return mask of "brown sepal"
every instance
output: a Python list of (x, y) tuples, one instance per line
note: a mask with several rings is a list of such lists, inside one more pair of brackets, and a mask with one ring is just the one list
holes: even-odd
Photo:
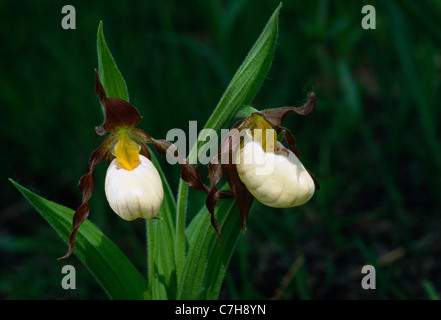
[(69, 257), (72, 253), (74, 249), (75, 245), (75, 239), (78, 229), (81, 225), (87, 218), (89, 214), (89, 207), (87, 203), (91, 197), (93, 192), (94, 186), (93, 176), (92, 173), (96, 165), (103, 161), (108, 159), (108, 155), (111, 149), (116, 142), (118, 138), (116, 134), (111, 134), (104, 140), (100, 147), (93, 152), (90, 157), (89, 162), (89, 173), (83, 176), (80, 180), (78, 185), (80, 190), (82, 194), (82, 205), (78, 208), (74, 214), (72, 224), (73, 230), (70, 235), (69, 240), (69, 245), (68, 252), (62, 257), (58, 258), (58, 260), (64, 259)]
[(303, 106), (299, 107), (283, 107), (274, 109), (270, 109), (262, 112), (267, 119), (275, 126), (280, 126), (285, 118), (290, 114), (295, 113), (301, 115), (306, 115), (312, 112), (316, 105), (316, 97), (314, 93), (310, 92), (307, 96), (307, 101)]
[(128, 102), (124, 100), (119, 98), (107, 97), (103, 86), (99, 78), (97, 70), (95, 70), (95, 79), (96, 81), (95, 90), (104, 108), (105, 118), (103, 125), (101, 127), (97, 127), (96, 130), (99, 135), (104, 135), (105, 132), (103, 130), (114, 133), (122, 129), (127, 129), (135, 127), (140, 121), (141, 117), (135, 107)]

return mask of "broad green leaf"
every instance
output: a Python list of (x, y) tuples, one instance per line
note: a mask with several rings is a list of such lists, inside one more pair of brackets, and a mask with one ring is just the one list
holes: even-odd
[[(209, 128), (218, 132), (228, 124), (234, 117), (241, 107), (250, 105), (263, 83), (269, 71), (274, 55), (278, 33), (278, 16), (282, 3), (278, 7), (273, 13), (259, 37), (236, 72), (212, 114), (203, 128)], [(197, 151), (195, 146), (189, 154), (189, 162), (196, 163), (191, 161), (196, 161)], [(202, 131), (198, 139), (200, 141), (206, 141), (209, 134)]]
[[(183, 241), (185, 237), (183, 229), (184, 224), (188, 188), (185, 183), (181, 183), (178, 190), (177, 220), (176, 257), (179, 286), (178, 297), (182, 299), (197, 299), (204, 296), (211, 298), (217, 295), (225, 270), (219, 270), (218, 279), (211, 279), (212, 274), (205, 277), (207, 270), (211, 270), (210, 261), (228, 263), (232, 250), (223, 248), (220, 252), (214, 245), (214, 230), (209, 230), (206, 225), (212, 226), (207, 220), (205, 226), (201, 221), (204, 214), (208, 217), (208, 212), (204, 207), (192, 223), (196, 223), (198, 227), (192, 226), (189, 231), (194, 230), (199, 236), (189, 238), (189, 250), (187, 257)], [(210, 128), (218, 132), (231, 121), (241, 107), (250, 104), (260, 88), (268, 73), (272, 62), (277, 41), (278, 29), (278, 15), (282, 4), (281, 3), (271, 16), (264, 29), (237, 71), (204, 128)], [(236, 211), (224, 207), (231, 204), (231, 200), (221, 200), (217, 212), (222, 213), (221, 208), (228, 215), (217, 218), (219, 223), (226, 221), (230, 222), (229, 215)], [(225, 232), (222, 230), (221, 237), (229, 239), (225, 246), (235, 243), (240, 233), (229, 227), (225, 227)], [(189, 161), (194, 163), (197, 157), (197, 145), (189, 152)], [(204, 233), (209, 232), (209, 240), (200, 241), (199, 235), (205, 237)], [(220, 256), (213, 256), (213, 260), (207, 260), (213, 249)], [(198, 140), (205, 141), (208, 137), (201, 134)], [(206, 288), (209, 284), (213, 288)], [(226, 235), (227, 231), (232, 234)], [(220, 228), (224, 228), (223, 223)], [(225, 245), (222, 241), (221, 246)]]
[[(147, 282), (128, 259), (109, 238), (104, 235), (94, 224), (86, 220), (78, 230), (76, 245), (74, 253), (82, 261), (97, 280), (111, 299), (150, 299)], [(68, 208), (45, 199), (33, 193), (29, 190), (10, 179), (14, 185), (29, 201), (63, 239), (67, 242), (72, 229), (72, 220), (74, 211)]]
[[(174, 248), (175, 238), (175, 219), (176, 205), (170, 187), (164, 174), (157, 160), (154, 152), (149, 148), (152, 161), (161, 176), (164, 190), (164, 199), (158, 216), (162, 218), (161, 220), (146, 220), (148, 273), (149, 283), (153, 299), (168, 299), (176, 297), (176, 272)], [(106, 92), (109, 97), (115, 97), (128, 100), (128, 91), (124, 79), (117, 66), (105, 41), (101, 22), (98, 28), (97, 42), (99, 73), (100, 78)]]
[(106, 91), (107, 97), (112, 97), (119, 98), (124, 100), (129, 101), (129, 97), (127, 87), (124, 79), (118, 68), (112, 55), (106, 43), (103, 32), (103, 25), (101, 21), (98, 28), (97, 37), (98, 68), (99, 77)]

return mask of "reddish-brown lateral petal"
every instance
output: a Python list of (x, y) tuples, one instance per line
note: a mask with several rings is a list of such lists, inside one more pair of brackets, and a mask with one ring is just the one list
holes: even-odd
[(90, 174), (97, 164), (107, 159), (108, 155), (108, 153), (110, 153), (112, 148), (118, 140), (118, 135), (114, 134), (112, 134), (107, 137), (104, 140), (100, 146), (100, 147), (93, 151), (89, 159), (89, 172)]
[(140, 143), (141, 149), (140, 154), (143, 155), (150, 160), (151, 160), (151, 155), (149, 150), (145, 144), (144, 143)]
[(67, 253), (63, 256), (58, 258), (57, 260), (60, 260), (68, 258), (73, 252), (75, 247), (75, 238), (79, 227), (87, 218), (89, 214), (89, 207), (87, 203), (83, 203), (77, 210), (74, 215), (73, 220), (73, 230), (70, 235), (69, 240), (69, 245)]
[(314, 93), (310, 92), (307, 96), (307, 101), (303, 106), (299, 107), (283, 107), (274, 109), (270, 109), (262, 112), (265, 117), (275, 126), (280, 126), (285, 118), (290, 114), (295, 113), (301, 115), (306, 115), (313, 111), (316, 105), (316, 97)]
[(232, 152), (236, 149), (240, 142), (240, 132), (238, 128), (244, 121), (240, 120), (232, 127), (227, 136), (225, 136), (221, 143), (219, 154), (214, 157), (208, 166), (208, 179), (210, 183), (210, 189), (207, 195), (206, 205), (211, 215), (211, 222), (217, 233), (219, 243), (220, 245), (220, 231), (219, 226), (215, 218), (214, 213), (215, 207), (219, 199), (222, 199), (234, 197), (236, 195), (230, 190), (223, 190), (219, 191), (216, 186), (222, 177), (223, 173), (222, 166), (223, 164), (232, 163)]
[(83, 203), (86, 203), (91, 197), (93, 192), (94, 186), (93, 174), (90, 171), (89, 173), (80, 178), (78, 185), (78, 186), (82, 193), (83, 198), (82, 199)]
[(228, 183), (230, 187), (232, 195), (235, 197), (238, 205), (242, 230), (245, 231), (247, 224), (249, 212), (252, 204), (254, 200), (254, 196), (250, 193), (239, 177), (234, 159), (235, 159), (235, 152), (240, 148), (241, 136), (239, 132), (248, 126), (253, 117), (253, 115), (246, 119), (238, 122), (231, 129), (238, 129), (238, 131), (232, 131), (231, 135), (226, 137), (222, 142), (221, 147), (221, 153), (228, 152), (228, 158), (226, 163), (223, 163)]
[[(211, 217), (211, 223), (216, 232), (218, 239), (218, 244), (219, 246), (221, 241), (220, 234), (220, 227), (216, 219), (214, 214), (216, 205), (218, 200), (221, 196), (220, 191), (217, 189), (216, 185), (219, 181), (223, 175), (222, 170), (221, 157), (221, 153), (215, 157), (216, 161), (209, 163), (208, 168), (208, 179), (210, 183), (210, 188), (207, 194), (206, 202), (206, 206), (210, 213)], [(223, 192), (222, 196), (225, 196)]]
[(199, 172), (194, 165), (187, 163), (181, 165), (182, 171), (182, 179), (190, 186), (198, 190), (203, 191), (206, 193), (210, 192), (209, 191), (208, 187), (204, 184), (200, 176)]
[(217, 158), (215, 163), (211, 162), (209, 163), (207, 167), (208, 171), (208, 180), (210, 183), (210, 188), (211, 188), (215, 187), (222, 177), (223, 173), (222, 166), (221, 162), (219, 158), (221, 158), (220, 153), (217, 157)]
[(219, 199), (226, 199), (234, 197), (234, 195), (232, 191), (230, 190), (219, 190)]
[(205, 185), (202, 180), (199, 172), (194, 165), (189, 163), (185, 158), (180, 155), (175, 145), (165, 140), (156, 140), (152, 138), (144, 131), (136, 128), (131, 131), (131, 136), (135, 141), (145, 143), (151, 143), (155, 148), (162, 156), (167, 154), (176, 158), (178, 162), (181, 166), (181, 176), (184, 181), (190, 186), (198, 190), (205, 191), (208, 195), (209, 189)]
[(77, 231), (80, 226), (87, 218), (89, 214), (89, 207), (87, 203), (91, 197), (94, 189), (94, 184), (92, 172), (97, 164), (107, 159), (112, 147), (116, 142), (118, 138), (116, 134), (112, 134), (107, 137), (103, 142), (100, 147), (93, 152), (89, 160), (89, 173), (83, 176), (80, 180), (78, 185), (80, 190), (82, 194), (82, 202), (81, 206), (77, 209), (73, 217), (72, 225), (73, 229), (69, 238), (69, 245), (68, 252), (62, 257), (58, 258), (58, 260), (67, 258), (71, 255), (74, 249), (75, 245), (75, 239)]
[[(133, 105), (123, 99), (111, 97), (107, 97), (103, 86), (99, 78), (97, 70), (95, 70), (95, 77), (96, 83), (95, 90), (100, 99), (101, 103), (103, 104), (105, 115), (105, 119), (102, 128), (106, 131), (114, 133), (121, 129), (126, 129), (135, 127), (139, 123), (141, 119), (140, 115)], [(100, 128), (97, 133), (101, 135), (102, 131)]]
[(206, 206), (211, 216), (210, 220), (213, 227), (214, 228), (218, 238), (218, 244), (219, 246), (221, 241), (220, 234), (220, 227), (215, 217), (215, 208), (217, 201), (219, 198), (219, 193), (217, 189), (218, 188), (211, 188), (208, 193), (207, 195), (206, 202)]
[(193, 164), (191, 164), (184, 158), (180, 155), (175, 145), (167, 141), (163, 140), (153, 140), (153, 144), (158, 152), (164, 152), (174, 156), (178, 161), (181, 166), (181, 175), (183, 180), (190, 186), (198, 190), (206, 192), (208, 194), (209, 190), (203, 182), (199, 172)]
[(246, 229), (249, 214), (252, 204), (254, 200), (254, 196), (249, 192), (247, 188), (240, 179), (238, 174), (237, 169), (235, 164), (226, 164), (224, 166), (227, 178), (228, 183), (236, 199), (238, 205), (239, 211), (242, 230), (245, 231)]

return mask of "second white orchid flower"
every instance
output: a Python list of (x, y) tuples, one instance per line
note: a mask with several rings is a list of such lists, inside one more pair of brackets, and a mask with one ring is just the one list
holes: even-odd
[[(245, 185), (250, 193), (260, 202), (270, 207), (285, 208), (302, 205), (311, 199), (315, 190), (314, 182), (311, 176), (297, 157), (292, 151), (286, 148), (277, 140), (271, 150), (265, 151), (261, 141), (253, 137), (247, 129), (243, 145), (237, 153), (236, 158), (236, 167), (240, 179)], [(267, 129), (266, 133), (270, 133), (271, 129)]]
[(231, 191), (237, 202), (242, 229), (245, 231), (250, 210), (254, 199), (270, 207), (283, 208), (298, 206), (304, 204), (312, 198), (319, 185), (313, 174), (303, 166), (300, 160), (300, 155), (296, 147), (296, 142), (294, 137), (288, 129), (282, 127), (282, 121), (290, 114), (308, 115), (316, 106), (316, 97), (311, 91), (305, 104), (300, 107), (285, 107), (267, 110), (260, 112), (254, 112), (245, 119), (237, 121), (228, 134), (222, 141), (218, 155), (212, 160), (208, 168), (211, 186), (206, 203), (211, 215), (211, 221), (213, 226), (219, 234), (217, 222), (214, 215), (214, 208), (219, 198), (218, 191), (216, 186), (225, 171)]

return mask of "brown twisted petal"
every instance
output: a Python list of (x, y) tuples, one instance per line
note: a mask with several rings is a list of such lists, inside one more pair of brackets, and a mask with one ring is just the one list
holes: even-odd
[(136, 128), (131, 131), (131, 137), (139, 143), (151, 143), (160, 154), (164, 155), (168, 154), (176, 158), (181, 166), (182, 171), (181, 174), (182, 179), (189, 185), (194, 188), (208, 193), (209, 189), (206, 187), (201, 178), (199, 172), (194, 165), (190, 164), (185, 158), (180, 155), (175, 145), (167, 141), (163, 140), (158, 140), (151, 138), (145, 131)]
[[(212, 160), (208, 167), (209, 174), (208, 178), (211, 184), (210, 190), (206, 201), (206, 205), (212, 216), (212, 224), (218, 233), (219, 236), (217, 220), (214, 217), (214, 209), (219, 198), (220, 199), (234, 196), (238, 204), (242, 230), (245, 231), (249, 213), (254, 198), (239, 178), (236, 167), (233, 161), (233, 154), (240, 144), (240, 130), (248, 125), (251, 120), (251, 116), (247, 119), (238, 121), (232, 128), (227, 136), (222, 140), (219, 154)], [(229, 191), (226, 190), (218, 191), (216, 185), (220, 180), (223, 174), (222, 165), (224, 165), (226, 177), (231, 190)]]
[(94, 186), (93, 176), (92, 173), (96, 165), (103, 161), (107, 159), (110, 152), (112, 148), (118, 139), (118, 136), (115, 134), (111, 134), (104, 140), (100, 147), (95, 150), (91, 155), (89, 162), (89, 173), (83, 176), (80, 180), (78, 186), (82, 193), (83, 198), (81, 206), (77, 209), (73, 217), (73, 230), (69, 238), (69, 245), (68, 252), (62, 257), (58, 258), (58, 260), (64, 259), (70, 256), (74, 250), (75, 244), (75, 239), (77, 231), (80, 226), (87, 218), (89, 214), (89, 207), (87, 203), (91, 197), (93, 192)]
[(237, 169), (235, 164), (226, 164), (225, 168), (227, 180), (234, 195), (237, 201), (239, 212), (242, 231), (246, 230), (248, 218), (251, 207), (254, 200), (254, 196), (250, 193), (244, 183), (240, 179), (238, 174)]

